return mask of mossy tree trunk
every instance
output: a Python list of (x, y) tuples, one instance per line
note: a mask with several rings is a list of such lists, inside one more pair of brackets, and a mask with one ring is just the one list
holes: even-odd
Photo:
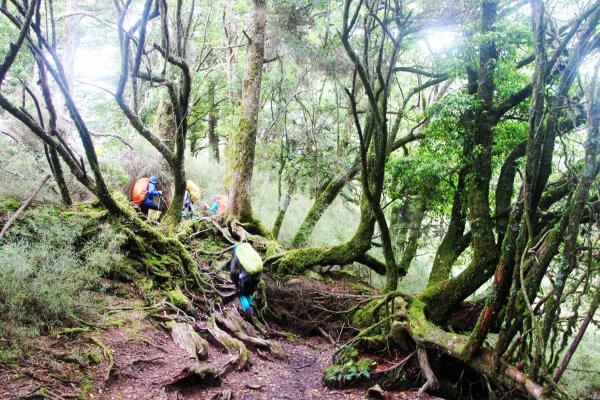
[(410, 223), (407, 241), (398, 266), (400, 273), (406, 274), (410, 266), (412, 261), (416, 256), (420, 239), (422, 235), (423, 231), (422, 223), (425, 217), (427, 208), (427, 199), (425, 196), (421, 196), (418, 201)]
[[(48, 78), (46, 68), (42, 61), (38, 59), (36, 61), (38, 76), (38, 83), (40, 87), (48, 115), (49, 133), (60, 140), (63, 139), (62, 134), (57, 128), (57, 114), (48, 83)], [(70, 192), (66, 182), (58, 154), (56, 149), (45, 144), (44, 148), (47, 160), (51, 169), (52, 173), (61, 195), (63, 205), (69, 208), (72, 204)], [(35, 97), (33, 92), (29, 91), (35, 103), (38, 113), (38, 117), (41, 128), (45, 128), (44, 120), (39, 102)]]
[[(319, 265), (346, 265), (362, 259), (367, 251), (370, 249), (376, 221), (368, 201), (362, 199), (361, 206), (360, 223), (352, 238), (348, 241), (339, 245), (328, 247), (303, 248), (289, 251), (282, 256), (271, 260), (267, 259), (265, 263), (273, 265), (273, 271), (280, 276), (299, 274), (311, 267)], [(380, 273), (384, 271), (377, 271)]]
[(54, 178), (57, 185), (58, 186), (62, 201), (62, 204), (67, 207), (72, 207), (72, 199), (65, 179), (64, 174), (57, 151), (54, 149), (44, 145), (44, 149), (46, 154), (46, 157), (52, 172)]
[[(360, 157), (357, 157), (349, 170), (341, 172), (336, 175), (329, 180), (318, 193), (312, 205), (296, 233), (292, 241), (292, 247), (297, 248), (305, 246), (313, 231), (317, 223), (330, 205), (332, 204), (344, 187), (356, 177), (360, 171), (361, 166), (360, 161)], [(415, 134), (411, 133), (396, 140), (391, 147), (392, 152), (414, 141), (424, 138), (424, 134)]]
[(292, 241), (292, 245), (295, 249), (306, 245), (316, 225), (326, 210), (333, 202), (345, 185), (353, 179), (357, 175), (360, 170), (360, 165), (357, 160), (348, 171), (338, 174), (329, 181), (323, 190), (318, 193), (309, 211), (297, 231)]
[(443, 239), (437, 249), (428, 281), (427, 287), (430, 288), (449, 278), (453, 264), (460, 255), (468, 246), (470, 242), (470, 234), (465, 235), (466, 217), (467, 208), (466, 203), (466, 193), (465, 182), (467, 170), (464, 168), (458, 173), (458, 179), (454, 193), (450, 221)]
[(219, 139), (216, 129), (218, 120), (218, 111), (216, 103), (215, 92), (215, 88), (216, 84), (214, 80), (210, 80), (209, 85), (208, 91), (209, 105), (207, 135), (210, 149), (211, 149), (213, 159), (218, 163), (220, 162)]
[(288, 185), (287, 192), (283, 200), (279, 206), (279, 210), (273, 226), (272, 233), (273, 237), (277, 239), (285, 216), (292, 198), (297, 186), (300, 168), (300, 164), (297, 164), (293, 171), (292, 171), (288, 177)]
[(267, 7), (266, 0), (252, 0), (252, 7), (253, 11), (252, 24), (250, 32), (250, 43), (247, 54), (246, 71), (242, 88), (241, 118), (238, 129), (233, 137), (230, 147), (230, 181), (228, 218), (231, 220), (235, 219), (243, 223), (256, 223), (252, 212), (251, 195), (256, 138), (258, 126), (258, 116), (260, 109), (260, 100), (262, 76), (264, 60), (264, 49), (266, 34), (265, 29), (267, 13)]

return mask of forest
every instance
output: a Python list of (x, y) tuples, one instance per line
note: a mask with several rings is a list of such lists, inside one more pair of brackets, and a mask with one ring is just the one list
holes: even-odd
[(600, 141), (600, 0), (83, 0), (0, 0), (0, 399), (490, 399), (600, 399)]

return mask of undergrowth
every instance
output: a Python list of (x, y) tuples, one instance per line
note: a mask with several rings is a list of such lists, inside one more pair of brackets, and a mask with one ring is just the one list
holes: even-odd
[(106, 276), (124, 260), (120, 247), (126, 237), (116, 232), (107, 224), (100, 224), (86, 231), (86, 220), (76, 216), (64, 217), (54, 208), (38, 208), (22, 214), (6, 236), (0, 248), (0, 337), (3, 343), (23, 343), (55, 326), (73, 324), (77, 318), (86, 318), (92, 313), (96, 302), (94, 292), (102, 289), (102, 276)]

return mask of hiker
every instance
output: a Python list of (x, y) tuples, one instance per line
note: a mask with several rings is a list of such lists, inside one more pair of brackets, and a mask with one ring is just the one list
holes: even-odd
[(183, 219), (193, 219), (193, 202), (199, 200), (200, 196), (200, 190), (198, 186), (194, 182), (190, 180), (186, 180), (186, 190), (184, 196), (182, 215)]
[(147, 217), (150, 209), (162, 212), (163, 208), (154, 202), (154, 198), (162, 196), (162, 191), (155, 190), (158, 182), (157, 178), (153, 176), (149, 178), (143, 177), (136, 182), (132, 191), (132, 201), (139, 205), (141, 212)]
[(219, 215), (224, 213), (228, 206), (228, 198), (225, 196), (221, 196), (214, 194), (212, 196), (213, 202), (212, 206), (209, 207), (206, 203), (203, 207), (203, 210), (213, 214), (219, 214)]
[(243, 243), (232, 248), (234, 256), (230, 264), (230, 278), (235, 285), (240, 304), (246, 317), (251, 319), (253, 314), (252, 301), (254, 292), (261, 278), (261, 274), (263, 267), (263, 263), (261, 257), (252, 247), (249, 243)]
[(193, 217), (193, 202), (189, 191), (187, 190), (186, 189), (184, 196), (182, 215), (183, 220), (184, 219), (192, 219)]

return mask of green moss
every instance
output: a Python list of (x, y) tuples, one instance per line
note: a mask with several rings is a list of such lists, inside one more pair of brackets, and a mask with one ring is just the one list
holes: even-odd
[(299, 343), (301, 342), (298, 336), (290, 332), (284, 332), (283, 334), (285, 338), (286, 341), (290, 343)]
[(89, 352), (85, 355), (89, 361), (94, 364), (99, 364), (102, 362), (102, 358), (98, 353), (94, 352)]
[(265, 245), (266, 245), (265, 259), (267, 259), (273, 256), (282, 251), (281, 245), (276, 241), (272, 240), (268, 240)]
[(166, 294), (169, 301), (171, 303), (177, 307), (182, 309), (186, 309), (188, 306), (190, 302), (190, 300), (183, 294), (179, 288), (177, 288), (177, 289), (169, 291)]
[(315, 271), (309, 270), (307, 272), (306, 270), (305, 276), (306, 276), (311, 279), (318, 281), (323, 281), (324, 279), (322, 275)]
[(106, 326), (113, 326), (120, 327), (124, 326), (125, 322), (123, 320), (117, 319), (113, 319), (115, 320), (110, 320), (105, 323)]
[(8, 213), (12, 214), (13, 213), (21, 206), (22, 202), (16, 199), (12, 198), (4, 198), (0, 199), (0, 213)]
[(170, 321), (166, 321), (164, 324), (165, 327), (170, 330), (176, 325), (176, 321), (172, 320), (168, 320)]

